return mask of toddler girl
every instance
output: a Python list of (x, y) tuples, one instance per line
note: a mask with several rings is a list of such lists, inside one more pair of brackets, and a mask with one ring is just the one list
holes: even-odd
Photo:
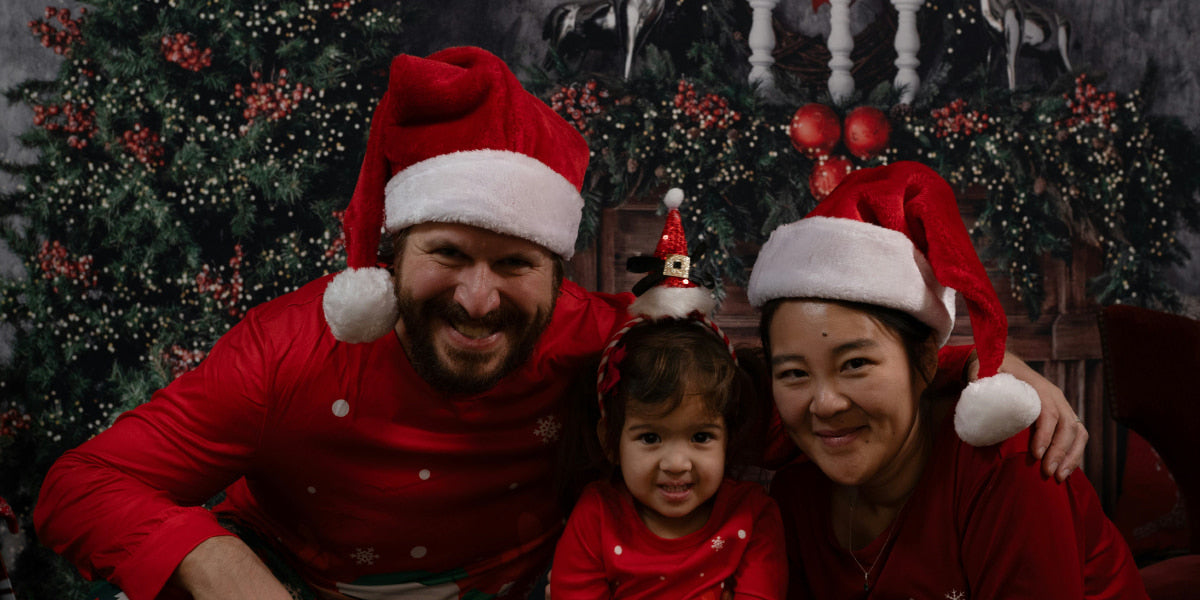
[(602, 357), (597, 378), (598, 415), (577, 434), (595, 440), (597, 453), (610, 475), (587, 486), (575, 506), (555, 553), (550, 597), (559, 600), (582, 598), (783, 598), (788, 578), (780, 511), (759, 484), (726, 478), (726, 459), (748, 424), (756, 401), (750, 377), (739, 367), (727, 338), (706, 314), (712, 307), (711, 295), (688, 279), (686, 247), (677, 209), (682, 193), (675, 189), (667, 195), (668, 221), (654, 259), (641, 259), (652, 264), (651, 275), (634, 289), (642, 293), (631, 308), (636, 317), (613, 336)]

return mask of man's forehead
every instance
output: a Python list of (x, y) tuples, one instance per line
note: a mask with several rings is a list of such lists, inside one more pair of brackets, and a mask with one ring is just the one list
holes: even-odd
[(555, 255), (543, 246), (523, 238), (490, 230), (472, 225), (433, 222), (414, 225), (407, 230), (409, 239), (425, 244), (449, 244), (457, 246), (472, 247), (497, 251), (540, 254), (549, 258)]

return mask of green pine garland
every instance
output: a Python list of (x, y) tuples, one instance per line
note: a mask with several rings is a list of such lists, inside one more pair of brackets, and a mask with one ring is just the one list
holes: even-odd
[[(984, 32), (974, 3), (964, 1), (924, 5), (921, 16), (944, 23), (945, 62), (928, 78), (912, 105), (896, 106), (898, 93), (885, 83), (834, 108), (842, 117), (862, 103), (890, 113), (893, 127), (890, 147), (879, 157), (852, 160), (858, 168), (907, 159), (927, 163), (960, 189), (981, 189), (987, 197), (974, 229), (988, 262), (1010, 278), (1014, 295), (1023, 301), (1032, 319), (1039, 317), (1044, 299), (1042, 257), (1070, 258), (1072, 238), (1100, 249), (1104, 257), (1103, 271), (1092, 281), (1092, 292), (1099, 303), (1134, 303), (1170, 309), (1178, 307), (1178, 294), (1163, 281), (1164, 270), (1188, 258), (1174, 232), (1200, 221), (1194, 197), (1200, 185), (1196, 139), (1178, 121), (1146, 117), (1143, 94), (1121, 95), (1096, 89), (1087, 74), (1057, 82), (1047, 90), (1009, 91), (989, 82), (987, 67), (970, 68), (961, 81), (950, 81), (954, 59)], [(778, 225), (796, 219), (816, 205), (807, 181), (815, 164), (790, 147), (786, 126), (797, 107), (812, 101), (830, 103), (827, 92), (809, 89), (779, 71), (776, 76), (789, 100), (783, 104), (762, 102), (716, 44), (698, 36), (689, 54), (697, 64), (687, 72), (676, 72), (665, 52), (649, 47), (643, 69), (625, 80), (594, 73), (573, 73), (564, 67), (535, 79), (550, 103), (584, 132), (594, 150), (586, 195), (588, 205), (580, 245), (589, 245), (601, 210), (638, 197), (654, 197), (669, 185), (683, 188), (689, 196), (682, 209), (691, 247), (703, 277), (714, 283), (745, 283), (748, 246), (758, 245)], [(731, 22), (740, 5), (715, 1), (706, 12), (712, 22)]]
[[(0, 316), (17, 329), (13, 361), (3, 367), (2, 397), (8, 414), (26, 427), (0, 430), (0, 494), (14, 506), (28, 532), (31, 506), (46, 468), (59, 454), (106, 427), (115, 415), (148, 399), (153, 392), (200, 361), (212, 343), (252, 307), (344, 265), (339, 214), (353, 191), (373, 107), (385, 84), (388, 61), (400, 51), (408, 9), (401, 3), (218, 0), (202, 3), (157, 0), (153, 2), (100, 1), (76, 14), (53, 8), (30, 26), (47, 47), (67, 57), (55, 81), (29, 81), (8, 92), (9, 100), (34, 106), (35, 123), (20, 140), (41, 155), (35, 165), (2, 165), (24, 181), (17, 192), (3, 196), (4, 240), (24, 261), (26, 278), (0, 281)], [(54, 568), (45, 550), (32, 543), (22, 562), (21, 597), (49, 597), (79, 583), (66, 577), (74, 570)], [(40, 584), (30, 573), (56, 574)]]

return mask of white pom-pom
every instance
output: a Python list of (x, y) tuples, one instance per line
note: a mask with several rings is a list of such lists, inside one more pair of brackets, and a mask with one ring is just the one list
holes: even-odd
[(664, 205), (669, 209), (678, 209), (681, 205), (684, 199), (684, 192), (679, 188), (671, 188), (665, 195), (663, 199)]
[(703, 287), (676, 288), (661, 286), (657, 286), (648, 290), (634, 301), (629, 308), (630, 314), (646, 316), (655, 319), (668, 317), (680, 319), (685, 318), (694, 311), (699, 311), (706, 315), (710, 314), (715, 306), (715, 300), (710, 292)]
[(970, 383), (964, 390), (957, 403), (955, 414), (955, 428), (958, 435), (963, 441), (973, 446), (988, 446), (1004, 441), (1031, 425), (1040, 414), (1041, 402), (1033, 387), (1008, 373), (999, 373)]
[(376, 268), (346, 269), (333, 278), (324, 292), (323, 307), (325, 317), (335, 338), (347, 343), (363, 343), (375, 341), (394, 329), (398, 316), (398, 308), (391, 277), (386, 269)]

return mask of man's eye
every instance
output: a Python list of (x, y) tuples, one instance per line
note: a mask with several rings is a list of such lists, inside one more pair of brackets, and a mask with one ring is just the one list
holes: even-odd
[(433, 250), (432, 253), (438, 256), (446, 258), (459, 258), (464, 256), (462, 252), (456, 248), (450, 247), (441, 247)]
[(519, 258), (507, 258), (502, 260), (501, 260), (499, 264), (504, 267), (511, 269), (516, 269), (529, 268), (533, 266), (531, 262), (525, 259)]

